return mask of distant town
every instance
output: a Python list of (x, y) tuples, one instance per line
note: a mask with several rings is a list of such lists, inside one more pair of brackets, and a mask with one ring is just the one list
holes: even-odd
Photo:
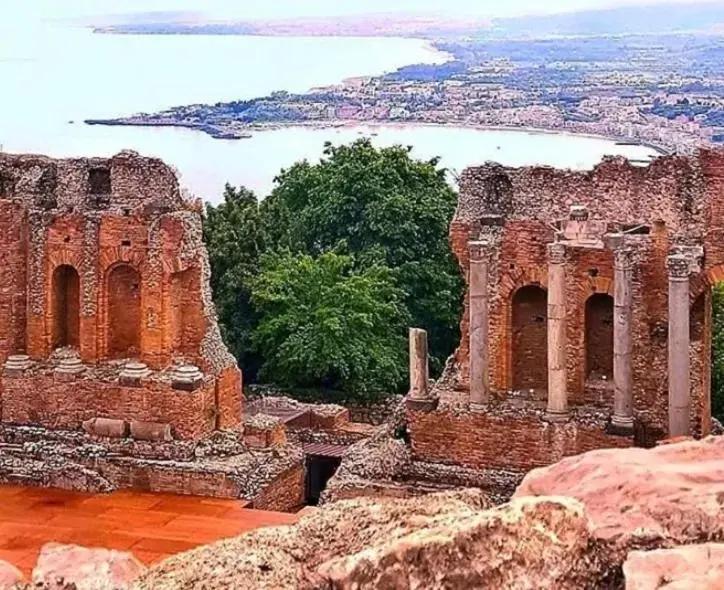
[[(199, 130), (220, 139), (244, 139), (253, 131), (284, 126), (331, 126), (355, 124), (431, 124), (478, 127), (498, 127), (589, 134), (650, 146), (664, 153), (689, 153), (702, 144), (724, 143), (724, 32), (710, 31), (678, 31), (644, 34), (571, 35), (530, 38), (498, 38), (488, 31), (477, 38), (465, 38), (448, 30), (431, 41), (437, 49), (451, 56), (448, 62), (435, 65), (411, 65), (382, 76), (352, 78), (337, 85), (313, 89), (303, 95), (281, 91), (256, 99), (204, 105), (177, 106), (164, 111), (100, 120), (87, 120), (88, 124), (184, 127)], [(190, 27), (178, 25), (140, 27), (100, 29), (103, 33), (190, 33)], [(277, 34), (293, 33), (283, 28)], [(208, 31), (197, 26), (194, 31)]]

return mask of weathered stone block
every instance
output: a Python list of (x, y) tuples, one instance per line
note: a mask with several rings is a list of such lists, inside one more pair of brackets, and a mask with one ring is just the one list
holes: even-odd
[(173, 440), (171, 425), (167, 424), (144, 422), (133, 420), (130, 424), (130, 433), (131, 437), (137, 440), (148, 441), (161, 441), (165, 442)]

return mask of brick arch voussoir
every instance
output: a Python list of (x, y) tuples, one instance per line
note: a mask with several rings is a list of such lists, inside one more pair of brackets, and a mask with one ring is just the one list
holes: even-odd
[(80, 275), (80, 270), (82, 267), (82, 258), (79, 253), (64, 249), (54, 251), (49, 257), (50, 272), (51, 276), (59, 266), (68, 266), (73, 267)]
[(590, 298), (595, 295), (608, 295), (613, 298), (614, 294), (614, 284), (612, 279), (598, 276), (600, 277), (590, 277), (586, 280), (581, 282), (578, 292), (578, 302), (580, 309), (584, 309), (585, 305)]
[(146, 260), (144, 255), (137, 251), (130, 251), (124, 248), (112, 248), (103, 251), (100, 257), (100, 266), (102, 274), (105, 276), (115, 267), (125, 263), (135, 269), (142, 277), (146, 269)]
[(511, 302), (516, 292), (525, 287), (530, 286), (538, 286), (547, 291), (547, 270), (543, 270), (538, 268), (526, 268), (518, 270), (511, 278), (514, 279), (502, 285), (501, 295), (505, 301)]

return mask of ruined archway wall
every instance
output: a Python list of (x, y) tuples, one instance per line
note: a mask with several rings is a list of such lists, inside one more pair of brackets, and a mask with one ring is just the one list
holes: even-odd
[[(3, 193), (0, 197), (1, 257), (9, 263), (3, 273), (14, 286), (11, 293), (0, 293), (0, 318), (7, 313), (7, 321), (0, 322), (0, 362), (9, 354), (27, 351), (35, 360), (45, 361), (51, 352), (51, 284), (53, 270), (60, 264), (72, 265), (79, 273), (81, 294), (80, 352), (85, 364), (99, 363), (108, 357), (108, 313), (107, 272), (114, 264), (128, 264), (139, 273), (141, 293), (141, 359), (153, 369), (162, 370), (178, 359), (199, 365), (206, 374), (214, 374), (219, 406), (228, 406), (228, 418), (216, 418), (221, 424), (234, 425), (241, 419), (241, 377), (235, 361), (222, 342), (210, 290), (210, 266), (202, 238), (202, 206), (182, 197), (174, 171), (160, 161), (125, 152), (111, 158), (57, 160), (41, 156), (0, 154), (0, 175)], [(180, 345), (173, 339), (173, 276), (187, 276), (183, 291), (184, 317), (190, 324)]]
[(588, 404), (612, 407), (613, 392), (612, 388), (600, 387), (593, 389), (587, 386), (586, 306), (590, 297), (597, 294), (613, 295), (613, 254), (607, 250), (593, 250), (575, 249), (568, 252), (566, 265), (567, 365), (569, 402), (573, 404)]
[[(609, 222), (611, 232), (643, 225), (650, 227), (650, 234), (636, 236), (636, 266), (634, 272), (633, 300), (635, 406), (642, 411), (641, 417), (659, 427), (666, 425), (666, 335), (668, 282), (666, 259), (671, 243), (697, 243), (705, 226), (706, 193), (700, 163), (694, 158), (666, 157), (657, 160), (647, 167), (635, 167), (623, 159), (607, 159), (591, 171), (577, 172), (536, 167), (514, 169), (491, 165), (468, 169), (462, 174), (459, 204), (451, 229), (451, 243), (466, 277), (469, 271), (467, 240), (494, 239), (495, 251), (491, 281), (491, 382), (502, 396), (511, 384), (509, 344), (509, 304), (514, 287), (528, 282), (545, 284), (547, 274), (547, 259), (545, 245), (553, 240), (556, 223), (566, 218), (572, 205), (587, 205), (591, 218)], [(568, 343), (569, 388), (572, 403), (607, 403), (608, 399), (585, 390), (585, 301), (594, 292), (612, 293), (613, 269), (612, 253), (603, 250), (573, 250), (567, 263)], [(467, 311), (461, 323), (462, 340), (456, 358), (462, 389), (469, 386), (467, 341), (469, 337)]]

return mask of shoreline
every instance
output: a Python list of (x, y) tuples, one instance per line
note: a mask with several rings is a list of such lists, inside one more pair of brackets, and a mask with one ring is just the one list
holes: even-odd
[(511, 132), (532, 135), (559, 135), (603, 140), (651, 149), (661, 156), (670, 155), (675, 152), (665, 146), (651, 142), (624, 137), (586, 132), (579, 132), (568, 129), (557, 129), (520, 126), (466, 124), (459, 122), (442, 123), (420, 122), (370, 121), (347, 120), (320, 122), (274, 123), (248, 126), (239, 131), (211, 130), (204, 124), (186, 124), (178, 122), (127, 122), (122, 119), (111, 119), (109, 120), (85, 120), (84, 124), (89, 125), (108, 126), (180, 128), (205, 134), (217, 140), (240, 141), (251, 138), (253, 134), (286, 129), (308, 129), (315, 130), (338, 129), (383, 128), (404, 129), (425, 127), (436, 128), (446, 128), (463, 130)]

